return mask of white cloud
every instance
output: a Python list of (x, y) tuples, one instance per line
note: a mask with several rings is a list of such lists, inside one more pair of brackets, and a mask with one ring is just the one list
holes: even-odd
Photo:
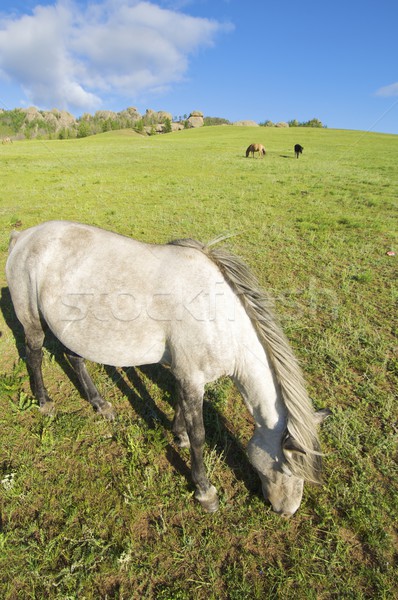
[(398, 82), (381, 88), (377, 90), (376, 95), (385, 97), (398, 96)]
[(42, 108), (89, 109), (98, 108), (101, 104), (101, 97), (108, 93), (125, 96), (131, 101), (142, 93), (158, 92), (183, 79), (189, 66), (189, 57), (203, 47), (212, 45), (218, 32), (229, 29), (214, 20), (192, 17), (181, 12), (166, 9), (153, 2), (130, 0), (103, 0), (86, 6), (66, 0), (60, 0), (53, 5), (37, 6), (30, 15), (14, 18), (3, 18), (0, 24), (0, 77), (19, 83), (24, 90), (30, 102)]

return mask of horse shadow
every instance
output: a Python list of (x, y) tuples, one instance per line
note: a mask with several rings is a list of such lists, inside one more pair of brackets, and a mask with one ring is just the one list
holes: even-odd
[(25, 338), (22, 326), (17, 318), (13, 307), (10, 293), (8, 287), (1, 288), (0, 305), (0, 309), (3, 315), (4, 320), (9, 329), (11, 330), (14, 336), (16, 346), (20, 360), (26, 358), (25, 351)]
[[(0, 304), (0, 309), (3, 315), (6, 324), (12, 332), (14, 337), (15, 343), (18, 353), (19, 359), (26, 362), (26, 357), (25, 336), (23, 328), (15, 313), (8, 287), (1, 289)], [(54, 358), (63, 371), (67, 378), (70, 379), (82, 397), (85, 398), (85, 394), (75, 373), (70, 364), (65, 357), (65, 348), (62, 344), (52, 333), (48, 328), (45, 334), (45, 338), (43, 346)], [(32, 391), (33, 389), (33, 381), (32, 374), (27, 364), (26, 365)]]
[[(165, 429), (171, 431), (172, 427), (172, 422), (162, 409), (158, 406), (145, 385), (140, 374), (157, 387), (170, 406), (175, 410), (176, 386), (175, 380), (170, 370), (159, 364), (119, 369), (104, 365), (105, 373), (128, 401), (136, 414), (143, 419), (149, 429), (154, 429), (159, 422)], [(249, 493), (256, 495), (261, 495), (260, 481), (251, 465), (241, 444), (233, 434), (228, 426), (228, 421), (205, 396), (203, 410), (206, 433), (206, 440), (209, 446), (214, 449), (235, 475), (237, 480), (242, 481)], [(1, 288), (0, 308), (6, 324), (13, 333), (18, 354), (20, 359), (26, 361), (25, 339), (24, 330), (15, 313), (8, 287)], [(71, 380), (84, 399), (85, 395), (71, 366), (64, 356), (65, 348), (51, 332), (47, 330), (44, 345), (64, 372), (65, 376)], [(175, 470), (192, 484), (190, 471), (181, 453), (172, 443), (167, 443), (166, 448), (166, 458)], [(31, 381), (31, 373), (27, 370)]]
[[(175, 378), (169, 369), (160, 364), (155, 364), (136, 367), (130, 367), (122, 369), (125, 377), (121, 377), (117, 368), (105, 366), (105, 370), (110, 378), (128, 400), (135, 413), (143, 419), (149, 428), (155, 428), (158, 422), (167, 430), (172, 431), (172, 422), (154, 400), (140, 377), (140, 373), (160, 390), (162, 396), (172, 409), (175, 410), (176, 387)], [(244, 448), (230, 430), (227, 420), (207, 398), (205, 393), (203, 408), (203, 415), (208, 446), (214, 449), (235, 475), (236, 479), (243, 482), (247, 490), (253, 494), (260, 494), (260, 482), (246, 455)], [(181, 451), (170, 443), (166, 445), (166, 456), (170, 464), (182, 475), (191, 481), (190, 471), (181, 455)]]

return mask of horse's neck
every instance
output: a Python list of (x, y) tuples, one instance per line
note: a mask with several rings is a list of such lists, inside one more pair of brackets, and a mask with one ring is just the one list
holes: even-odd
[(286, 410), (281, 396), (281, 392), (266, 352), (255, 335), (248, 343), (244, 343), (241, 347), (241, 351), (234, 377), (236, 383), (250, 412), (253, 416), (257, 426), (267, 430), (281, 432), (285, 429), (286, 421)]

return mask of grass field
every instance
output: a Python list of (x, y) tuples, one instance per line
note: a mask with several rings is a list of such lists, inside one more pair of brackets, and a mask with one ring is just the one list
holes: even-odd
[[(180, 600), (191, 599), (384, 599), (398, 597), (398, 455), (397, 382), (398, 378), (397, 259), (386, 252), (398, 250), (398, 136), (322, 129), (278, 129), (220, 126), (145, 138), (125, 130), (77, 140), (21, 142), (0, 146), (0, 281), (1, 285), (0, 340), (0, 597), (5, 600), (34, 599), (122, 600), (139, 599)], [(23, 334), (13, 314), (4, 274), (9, 234), (13, 227), (23, 229), (48, 219), (71, 219), (94, 224), (147, 241), (160, 242), (188, 236), (206, 241), (221, 233), (234, 233), (227, 245), (247, 262), (273, 297), (285, 330), (301, 362), (315, 407), (329, 407), (334, 415), (323, 425), (324, 483), (321, 487), (306, 486), (302, 506), (291, 520), (282, 520), (264, 504), (258, 479), (243, 453), (253, 425), (237, 391), (227, 379), (208, 386), (205, 413), (207, 431), (206, 464), (220, 495), (220, 511), (206, 515), (193, 498), (188, 452), (175, 446), (171, 430), (175, 388), (169, 372), (158, 366), (124, 370), (89, 364), (89, 368), (103, 395), (114, 404), (119, 417), (111, 423), (95, 415), (68, 378), (69, 370), (52, 339), (45, 346), (44, 377), (57, 409), (53, 418), (40, 415), (31, 394), (23, 356)], [(247, 145), (259, 141), (268, 149), (265, 159), (244, 158)], [(293, 144), (304, 145), (302, 158), (294, 159)]]

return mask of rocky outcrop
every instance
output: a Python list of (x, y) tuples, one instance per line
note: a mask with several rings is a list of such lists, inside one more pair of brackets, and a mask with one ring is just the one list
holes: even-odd
[(244, 126), (257, 127), (259, 126), (257, 122), (250, 120), (242, 120), (240, 121), (234, 122), (233, 125), (238, 126)]
[(25, 114), (25, 122), (29, 123), (37, 119), (39, 121), (44, 121), (44, 117), (42, 113), (38, 111), (39, 110), (35, 107), (30, 107), (26, 109), (21, 109)]
[(145, 114), (143, 118), (145, 123), (149, 125), (149, 124), (153, 124), (164, 123), (167, 119), (171, 122), (172, 120), (172, 114), (165, 111), (159, 111), (157, 112), (150, 109), (147, 109)]
[[(149, 135), (179, 131), (188, 128), (199, 128), (208, 125), (230, 124), (230, 122), (220, 119), (204, 118), (204, 114), (197, 110), (192, 111), (188, 116), (176, 117), (174, 122), (171, 113), (164, 111), (155, 111), (148, 108), (144, 114), (140, 114), (136, 107), (129, 107), (119, 112), (108, 110), (98, 110), (94, 114), (86, 113), (78, 118), (67, 112), (56, 109), (48, 111), (32, 107), (8, 111), (0, 108), (0, 121), (9, 127), (11, 122), (15, 122), (15, 114), (7, 118), (7, 113), (19, 112), (23, 115), (18, 131), (24, 137), (31, 138), (40, 136), (54, 138), (64, 139), (72, 137), (84, 137), (114, 130), (131, 128), (138, 132)], [(241, 120), (232, 124), (239, 126), (259, 127), (258, 123), (251, 120)], [(287, 127), (288, 123), (277, 123), (276, 127)]]
[(21, 111), (25, 113), (25, 124), (29, 124), (35, 122), (38, 126), (46, 124), (50, 126), (51, 129), (57, 131), (65, 127), (70, 127), (76, 124), (76, 120), (75, 117), (66, 111), (60, 111), (57, 109), (53, 109), (50, 111), (40, 111), (35, 107), (30, 107), (26, 109), (21, 109)]
[(164, 111), (159, 111), (156, 113), (155, 114), (159, 123), (163, 123), (167, 120), (172, 121), (172, 117), (171, 113)]
[(188, 127), (195, 128), (202, 127), (204, 124), (204, 117), (202, 112), (198, 111), (194, 111), (192, 112), (191, 112), (187, 120), (188, 124)]
[(116, 119), (117, 117), (117, 113), (107, 110), (99, 110), (98, 112), (97, 110), (94, 116), (94, 117), (101, 120)]
[(185, 127), (184, 123), (180, 122), (174, 122), (172, 123), (171, 124), (171, 129), (173, 132), (178, 131), (185, 129)]
[(118, 113), (116, 114), (119, 118), (131, 121), (133, 123), (142, 119), (141, 115), (135, 107), (129, 107)]

